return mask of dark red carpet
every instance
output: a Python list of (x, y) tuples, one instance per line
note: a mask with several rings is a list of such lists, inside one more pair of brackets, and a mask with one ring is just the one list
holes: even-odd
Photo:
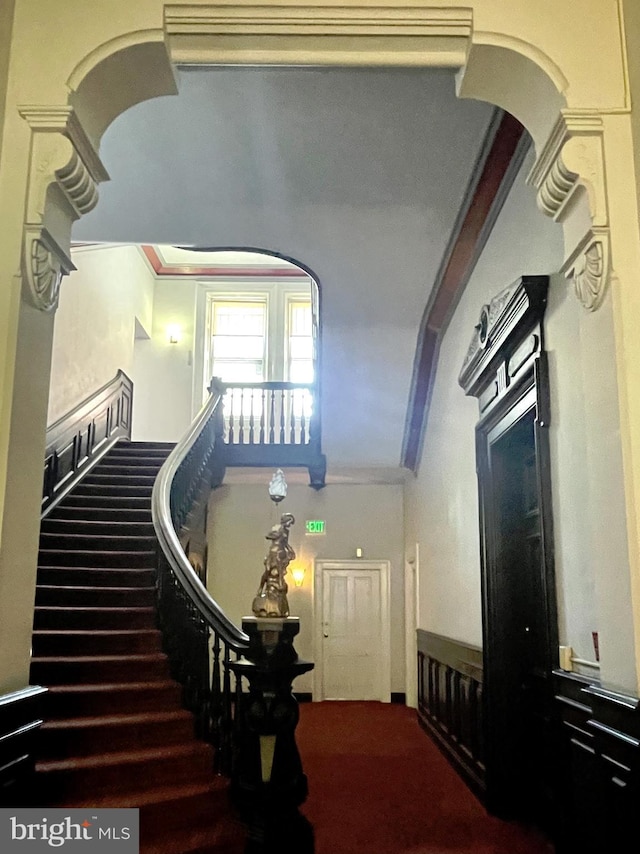
[(297, 740), (309, 786), (309, 798), (301, 810), (315, 827), (316, 854), (552, 854), (554, 847), (536, 830), (490, 817), (417, 723), (415, 711), (400, 705), (353, 702), (302, 703)]

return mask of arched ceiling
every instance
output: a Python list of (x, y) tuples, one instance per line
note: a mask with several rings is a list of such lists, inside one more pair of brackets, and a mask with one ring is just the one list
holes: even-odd
[(104, 133), (100, 154), (112, 180), (101, 187), (99, 206), (75, 225), (74, 240), (208, 247), (258, 247), (297, 259), (316, 273), (322, 289), (325, 434), (329, 460), (343, 465), (398, 466), (419, 324), (494, 112), (489, 104), (455, 99), (453, 69), (219, 68), (178, 72), (179, 95), (143, 102), (119, 117)]

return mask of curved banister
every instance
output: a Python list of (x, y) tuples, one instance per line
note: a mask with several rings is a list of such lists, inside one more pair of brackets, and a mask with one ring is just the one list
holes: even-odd
[[(207, 427), (221, 410), (224, 390), (212, 380), (209, 397), (185, 434), (173, 450), (162, 467), (155, 482), (152, 495), (152, 519), (158, 541), (171, 570), (200, 615), (211, 628), (220, 635), (222, 640), (236, 650), (248, 647), (248, 636), (231, 621), (211, 595), (191, 565), (180, 542), (176, 526), (186, 518), (186, 511), (182, 508), (183, 519), (177, 520), (179, 513), (172, 498), (172, 488), (177, 475)], [(210, 445), (209, 454), (214, 449)]]

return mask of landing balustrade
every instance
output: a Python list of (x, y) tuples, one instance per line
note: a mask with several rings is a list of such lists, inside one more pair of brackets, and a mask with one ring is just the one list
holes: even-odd
[(318, 488), (324, 485), (326, 463), (321, 451), (320, 421), (316, 385), (275, 381), (260, 383), (224, 383), (223, 420), (223, 431), (225, 447), (224, 462), (230, 466), (300, 466), (309, 468), (311, 485)]

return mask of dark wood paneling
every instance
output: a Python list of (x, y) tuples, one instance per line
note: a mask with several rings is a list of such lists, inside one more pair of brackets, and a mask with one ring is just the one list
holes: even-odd
[(77, 481), (90, 465), (94, 464), (119, 438), (130, 437), (133, 387), (132, 381), (120, 370), (116, 377), (48, 428), (47, 433), (43, 485), (42, 511), (44, 516)]
[(0, 804), (6, 805), (19, 804), (24, 794), (28, 789), (31, 775), (33, 771), (33, 745), (39, 728), (43, 722), (41, 712), (42, 702), (47, 689), (42, 687), (32, 686), (0, 697)]
[(473, 790), (480, 796), (485, 792), (485, 777), (483, 735), (482, 694), (483, 673), (481, 649), (419, 629), (417, 633), (418, 657), (418, 717), (421, 724), (433, 738)]
[(635, 697), (606, 689), (584, 677), (555, 670), (554, 683), (558, 725), (559, 759), (557, 796), (558, 820), (557, 854), (579, 851), (590, 854), (628, 850), (628, 841), (636, 836), (636, 812), (640, 790), (640, 701)]

